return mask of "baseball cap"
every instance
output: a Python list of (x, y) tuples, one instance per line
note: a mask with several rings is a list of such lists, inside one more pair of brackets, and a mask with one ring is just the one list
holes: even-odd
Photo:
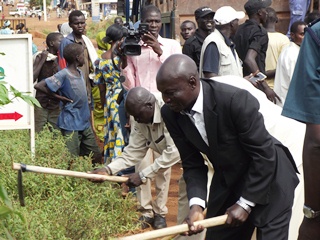
[(196, 19), (201, 18), (209, 14), (210, 14), (214, 15), (215, 13), (210, 7), (204, 6), (205, 7), (201, 7), (197, 9), (196, 9), (194, 14)]
[(5, 26), (3, 27), (7, 27), (10, 26), (11, 23), (10, 20), (6, 20), (3, 25)]
[(237, 11), (233, 8), (230, 6), (223, 6), (217, 10), (214, 17), (215, 23), (217, 25), (222, 25), (227, 24), (236, 19), (241, 19), (245, 17), (245, 13), (242, 11)]
[(272, 3), (272, 0), (249, 0), (245, 3), (244, 7), (248, 15), (252, 14), (257, 13), (259, 9), (265, 8), (269, 7)]

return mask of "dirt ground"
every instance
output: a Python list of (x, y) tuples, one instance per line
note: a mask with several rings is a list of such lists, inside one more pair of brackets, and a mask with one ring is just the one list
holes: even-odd
[[(56, 18), (55, 13), (51, 13), (50, 19), (49, 17), (45, 23), (42, 16), (41, 22), (36, 18), (26, 18), (26, 26), (29, 30), (29, 31), (33, 36), (33, 41), (37, 46), (39, 51), (45, 49), (45, 39), (46, 35), (42, 33), (44, 29), (46, 31), (44, 32), (57, 31), (57, 25), (68, 21), (67, 17), (61, 18)], [(178, 179), (180, 178), (182, 171), (179, 164), (172, 167), (172, 173), (170, 185), (169, 195), (167, 205), (168, 209), (167, 222), (168, 226), (172, 226), (176, 225), (176, 221), (178, 201)], [(8, 7), (4, 6), (4, 13), (6, 17), (8, 16), (7, 11), (8, 13)], [(93, 38), (92, 42), (95, 44), (95, 40)], [(90, 22), (90, 19), (86, 20)]]

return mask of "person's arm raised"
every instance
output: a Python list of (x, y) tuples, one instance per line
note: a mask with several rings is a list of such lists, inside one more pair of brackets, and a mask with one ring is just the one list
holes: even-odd
[(143, 42), (153, 49), (153, 50), (159, 57), (161, 56), (163, 52), (160, 46), (160, 44), (157, 39), (158, 38), (154, 37), (151, 33), (145, 33), (142, 37)]

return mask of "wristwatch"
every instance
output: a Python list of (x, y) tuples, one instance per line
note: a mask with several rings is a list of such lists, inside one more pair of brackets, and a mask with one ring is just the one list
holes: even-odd
[(313, 210), (309, 207), (305, 205), (304, 204), (303, 210), (305, 217), (308, 218), (312, 219), (317, 217), (320, 216), (320, 211), (315, 211)]
[(147, 178), (144, 176), (142, 172), (139, 172), (139, 175), (142, 182), (144, 185), (147, 181)]

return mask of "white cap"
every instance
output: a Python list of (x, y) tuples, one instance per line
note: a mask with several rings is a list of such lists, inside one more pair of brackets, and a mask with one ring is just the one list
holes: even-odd
[(216, 11), (214, 16), (215, 24), (218, 25), (222, 25), (227, 24), (236, 19), (241, 19), (245, 17), (245, 13), (242, 11), (237, 11), (233, 8), (230, 6), (223, 6)]
[(3, 25), (5, 26), (3, 27), (7, 27), (10, 26), (11, 23), (10, 20), (6, 20)]

